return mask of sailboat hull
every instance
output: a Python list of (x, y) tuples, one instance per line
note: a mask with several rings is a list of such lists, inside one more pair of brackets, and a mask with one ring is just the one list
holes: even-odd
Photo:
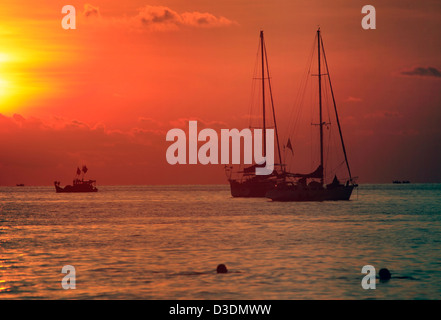
[(231, 195), (234, 197), (265, 197), (268, 191), (275, 187), (275, 181), (264, 181), (260, 180), (260, 181), (247, 180), (245, 181), (229, 180), (230, 184)]
[(286, 187), (287, 186), (277, 187), (272, 189), (267, 192), (266, 197), (274, 201), (328, 201), (349, 200), (351, 196), (354, 186), (352, 185), (343, 185), (330, 188), (303, 188), (298, 186), (294, 186)]

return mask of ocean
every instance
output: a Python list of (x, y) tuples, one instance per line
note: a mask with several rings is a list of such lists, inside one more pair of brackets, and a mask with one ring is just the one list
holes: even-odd
[[(54, 187), (0, 187), (0, 299), (204, 299), (267, 299), (441, 299), (441, 184), (362, 184), (354, 192), (350, 201), (329, 202), (279, 203), (264, 199), (231, 198), (227, 185), (199, 186), (99, 186), (99, 193), (73, 194), (56, 194)], [(360, 285), (364, 276), (360, 271), (364, 265), (372, 265), (377, 270), (388, 267), (393, 278), (386, 282), (377, 280), (375, 289), (366, 290)], [(62, 281), (65, 276), (61, 271), (66, 264), (75, 267), (76, 289), (63, 290)], [(228, 267), (229, 274), (216, 274), (216, 266), (222, 263)]]

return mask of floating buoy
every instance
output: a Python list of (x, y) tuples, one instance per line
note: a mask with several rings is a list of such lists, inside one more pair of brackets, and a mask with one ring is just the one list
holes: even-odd
[(217, 267), (217, 273), (226, 273), (228, 272), (227, 267), (223, 264), (219, 264)]

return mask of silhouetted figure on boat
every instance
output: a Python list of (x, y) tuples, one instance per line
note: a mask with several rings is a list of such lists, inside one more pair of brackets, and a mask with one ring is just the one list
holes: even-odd
[(335, 188), (341, 186), (341, 184), (336, 175), (335, 175), (333, 180), (332, 183), (328, 184), (327, 187), (329, 189)]
[(228, 273), (228, 271), (227, 267), (223, 264), (219, 264), (217, 267), (217, 273)]

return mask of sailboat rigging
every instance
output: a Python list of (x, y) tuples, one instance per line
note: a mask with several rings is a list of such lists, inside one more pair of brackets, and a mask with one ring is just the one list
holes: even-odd
[(259, 45), (261, 60), (261, 77), (262, 103), (262, 118), (263, 140), (263, 156), (266, 157), (266, 143), (267, 145), (266, 128), (268, 127), (266, 109), (266, 85), (268, 85), (269, 100), (272, 112), (271, 114), (274, 127), (277, 150), (278, 161), (275, 165), (274, 171), (269, 175), (255, 175), (255, 168), (262, 164), (255, 164), (249, 167), (246, 167), (239, 171), (234, 172), (232, 167), (227, 167), (226, 171), (230, 185), (231, 193), (232, 197), (265, 197), (268, 191), (275, 187), (277, 180), (284, 176), (285, 170), (282, 160), (279, 141), (279, 137), (274, 106), (267, 55), (263, 31), (260, 31), (260, 40)]
[[(322, 38), (319, 27), (317, 31), (317, 51), (318, 63), (317, 67), (318, 71), (317, 75), (318, 79), (318, 98), (319, 120), (318, 126), (319, 128), (319, 157), (320, 163), (316, 170), (308, 174), (299, 174), (284, 172), (284, 176), (276, 183), (272, 189), (267, 192), (266, 197), (276, 201), (313, 201), (336, 200), (349, 200), (353, 190), (357, 185), (354, 181), (351, 172), (338, 114), (327, 61)], [(324, 170), (325, 166), (324, 147), (324, 137), (323, 128), (330, 124), (323, 121), (323, 105), (322, 96), (323, 94), (322, 83), (324, 75), (328, 81), (340, 140), (344, 156), (344, 160), (349, 177), (345, 184), (342, 184), (335, 175), (333, 181), (329, 184), (325, 184), (325, 179)], [(322, 67), (321, 62), (323, 58), (326, 73), (322, 73)]]

